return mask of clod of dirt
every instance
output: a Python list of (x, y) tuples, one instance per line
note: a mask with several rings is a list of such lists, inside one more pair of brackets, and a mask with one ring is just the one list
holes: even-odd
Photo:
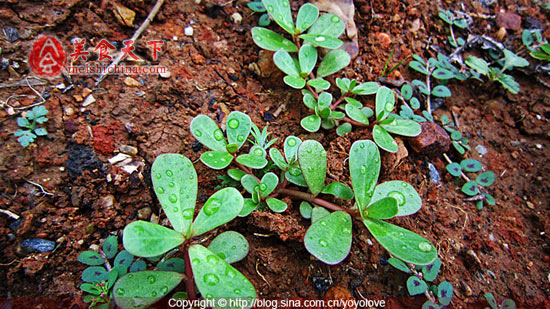
[(51, 251), (53, 250), (55, 246), (55, 242), (53, 241), (37, 238), (34, 238), (30, 239), (25, 239), (20, 245), (23, 249), (24, 251), (28, 253), (41, 252), (46, 252)]
[(496, 22), (498, 27), (502, 27), (511, 30), (519, 30), (521, 27), (521, 18), (518, 14), (507, 12), (499, 12), (497, 15)]
[(68, 171), (69, 176), (74, 179), (82, 174), (82, 172), (87, 170), (92, 171), (101, 167), (102, 163), (97, 157), (94, 151), (87, 147), (79, 144), (74, 144), (68, 154), (68, 159), (66, 163), (66, 167)]
[(422, 131), (420, 135), (408, 139), (409, 144), (412, 150), (417, 153), (422, 154), (429, 156), (437, 156), (443, 153), (448, 151), (451, 143), (451, 139), (445, 130), (440, 126), (433, 122), (427, 121), (421, 123)]
[(305, 230), (299, 223), (297, 219), (293, 216), (276, 213), (273, 213), (261, 211), (254, 211), (249, 217), (248, 223), (255, 226), (275, 233), (282, 241), (291, 240), (297, 240), (302, 241), (305, 234)]
[[(347, 303), (348, 300), (355, 300), (355, 299), (351, 294), (348, 289), (345, 288), (341, 286), (334, 286), (329, 289), (325, 295), (324, 299), (328, 301), (329, 300), (339, 300), (343, 303)], [(357, 306), (346, 306), (346, 308), (354, 309)]]
[(382, 162), (384, 173), (390, 173), (397, 167), (401, 164), (402, 160), (408, 156), (408, 151), (401, 139), (396, 137), (395, 140), (398, 146), (398, 151), (395, 153), (390, 153), (388, 152), (382, 155), (384, 156)]

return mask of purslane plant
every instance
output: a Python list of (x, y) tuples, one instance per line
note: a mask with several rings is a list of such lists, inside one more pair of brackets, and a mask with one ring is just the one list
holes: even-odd
[[(421, 207), (421, 200), (418, 194), (410, 184), (402, 181), (390, 181), (377, 185), (381, 165), (379, 150), (375, 143), (368, 140), (356, 141), (352, 146), (349, 157), (350, 176), (353, 190), (344, 184), (335, 182), (326, 185), (327, 153), (319, 142), (312, 140), (302, 141), (293, 135), (284, 140), (284, 155), (277, 148), (270, 148), (268, 152), (271, 160), (280, 170), (279, 176), (268, 168), (268, 156), (258, 151), (257, 156), (265, 160), (264, 164), (255, 164), (256, 160), (231, 160), (235, 166), (227, 171), (230, 177), (240, 182), (243, 188), (250, 193), (251, 197), (244, 200), (245, 208), (239, 215), (243, 216), (266, 206), (275, 211), (284, 211), (288, 206), (277, 197), (286, 196), (308, 202), (321, 207), (311, 209), (312, 224), (307, 231), (304, 239), (305, 247), (310, 253), (321, 261), (328, 264), (338, 264), (346, 258), (351, 248), (352, 236), (352, 219), (358, 219), (363, 223), (378, 242), (393, 255), (407, 262), (419, 265), (431, 264), (437, 256), (436, 248), (423, 237), (410, 231), (384, 221), (393, 217), (415, 214)], [(224, 139), (215, 139), (216, 143), (212, 145), (212, 137), (220, 130), (211, 118), (201, 115), (192, 120), (191, 132), (197, 140), (211, 149), (222, 149), (227, 146)], [(330, 194), (343, 199), (355, 199), (355, 205), (353, 209), (346, 208), (318, 197), (322, 194)], [(291, 183), (301, 187), (306, 187), (310, 192), (299, 191), (288, 187)], [(256, 153), (254, 149), (258, 145), (253, 145), (250, 151)], [(199, 127), (203, 129), (200, 134), (196, 134)], [(232, 126), (226, 125), (227, 130)], [(305, 205), (303, 211), (307, 212)]]
[[(185, 279), (187, 296), (191, 299), (196, 299), (195, 284), (204, 298), (230, 297), (234, 298), (253, 299), (257, 296), (254, 287), (247, 279), (230, 264), (244, 258), (248, 252), (248, 243), (243, 236), (235, 232), (228, 232), (218, 235), (207, 248), (198, 243), (200, 236), (234, 219), (242, 210), (244, 203), (242, 195), (234, 188), (224, 188), (214, 193), (205, 203), (198, 215), (194, 218), (195, 206), (198, 188), (197, 174), (190, 160), (183, 155), (175, 154), (162, 154), (156, 158), (151, 170), (151, 176), (155, 192), (164, 211), (173, 229), (145, 221), (134, 221), (124, 228), (123, 243), (126, 250), (136, 256), (150, 258), (159, 256), (178, 247), (184, 255), (185, 274), (172, 271), (145, 271), (129, 274), (119, 279), (114, 286), (115, 303), (123, 308), (135, 306), (136, 302), (144, 306), (151, 304), (163, 297)], [(207, 133), (213, 140), (218, 141), (214, 130), (203, 128), (204, 134), (201, 139), (204, 143)]]
[[(292, 17), (288, 0), (262, 0), (263, 4), (274, 21), (290, 35), (290, 40), (275, 32), (261, 27), (254, 27), (251, 32), (254, 42), (261, 48), (274, 51), (273, 60), (276, 66), (285, 73), (284, 82), (291, 87), (302, 90), (303, 104), (314, 113), (301, 120), (301, 127), (310, 132), (317, 132), (320, 128), (329, 129), (337, 127), (336, 132), (341, 135), (351, 132), (353, 126), (372, 127), (375, 142), (385, 151), (396, 152), (398, 147), (390, 133), (406, 136), (416, 136), (422, 130), (417, 123), (408, 119), (398, 119), (394, 117), (388, 117), (394, 108), (395, 94), (388, 87), (380, 87), (376, 82), (357, 83), (357, 81), (344, 78), (336, 78), (336, 85), (340, 92), (340, 97), (335, 99), (330, 91), (331, 83), (323, 78), (335, 73), (349, 65), (351, 59), (348, 53), (340, 49), (343, 43), (338, 37), (345, 31), (345, 25), (338, 16), (331, 14), (319, 15), (319, 10), (313, 4), (305, 4), (299, 9), (295, 23)], [(376, 94), (376, 105), (374, 109), (366, 106), (354, 97)], [(329, 49), (317, 66), (318, 60), (322, 53), (319, 48)], [(368, 119), (374, 116), (374, 120)]]
[(46, 129), (38, 127), (39, 124), (43, 124), (49, 119), (45, 117), (48, 113), (48, 110), (43, 106), (36, 106), (31, 110), (26, 112), (24, 117), (17, 117), (17, 124), (24, 129), (19, 129), (13, 134), (18, 137), (18, 140), (23, 147), (27, 147), (31, 143), (39, 136), (46, 136), (48, 133)]

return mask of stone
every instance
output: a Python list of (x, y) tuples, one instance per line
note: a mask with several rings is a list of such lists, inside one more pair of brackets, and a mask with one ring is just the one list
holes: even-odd
[(496, 22), (498, 27), (502, 27), (511, 30), (517, 30), (521, 29), (521, 18), (518, 14), (511, 12), (498, 12), (497, 15)]
[[(343, 303), (347, 303), (351, 300), (350, 304), (355, 301), (355, 299), (351, 294), (349, 290), (341, 286), (335, 285), (330, 288), (326, 293), (324, 297), (325, 301), (332, 300), (338, 300), (342, 302)], [(346, 308), (351, 308), (349, 309), (358, 308), (355, 306), (346, 306)]]
[(124, 84), (129, 87), (139, 87), (141, 85), (138, 81), (131, 77), (126, 77), (124, 80)]
[(53, 251), (55, 247), (55, 241), (48, 240), (37, 238), (34, 238), (30, 239), (25, 239), (20, 245), (22, 249), (28, 253)]
[(114, 14), (116, 19), (123, 25), (130, 27), (134, 26), (133, 25), (136, 13), (132, 10), (120, 4), (116, 3), (114, 4), (115, 8), (113, 11)]
[(138, 215), (137, 215), (139, 219), (144, 220), (148, 220), (150, 217), (152, 213), (152, 211), (150, 207), (145, 207), (138, 210)]
[(184, 28), (184, 34), (187, 36), (193, 36), (194, 30), (191, 26), (188, 26)]
[(418, 136), (414, 137), (408, 138), (409, 145), (415, 153), (423, 154), (429, 156), (438, 156), (446, 152), (450, 149), (451, 140), (447, 132), (440, 126), (433, 122), (428, 121), (420, 123), (422, 131)]

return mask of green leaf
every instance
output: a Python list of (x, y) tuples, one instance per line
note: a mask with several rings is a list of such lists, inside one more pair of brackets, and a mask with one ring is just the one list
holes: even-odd
[(550, 54), (544, 52), (540, 50), (538, 50), (530, 53), (531, 57), (535, 58), (536, 59), (546, 61), (550, 61)]
[(292, 15), (291, 12), (289, 2), (288, 0), (262, 0), (262, 2), (267, 11), (275, 22), (282, 28), (291, 35), (295, 33)]
[(491, 307), (493, 309), (499, 309), (497, 302), (492, 293), (485, 293), (484, 296)]
[(299, 167), (291, 167), (288, 172), (285, 173), (285, 178), (292, 183), (303, 187), (308, 187), (306, 182)]
[(474, 159), (465, 159), (460, 162), (461, 167), (467, 172), (477, 172), (481, 170), (482, 168), (482, 164), (478, 161)]
[(248, 2), (247, 5), (249, 8), (255, 12), (262, 13), (267, 11), (261, 2), (262, 1), (255, 1), (253, 2)]
[(423, 64), (417, 61), (413, 60), (414, 61), (409, 62), (409, 67), (410, 67), (415, 70), (425, 75), (429, 75), (430, 73)]
[(437, 79), (447, 80), (453, 78), (454, 76), (455, 75), (451, 72), (447, 70), (442, 68), (437, 68), (432, 74), (433, 77)]
[(358, 85), (353, 88), (351, 92), (354, 94), (359, 95), (369, 95), (377, 93), (380, 87), (378, 83), (374, 82), (370, 81), (372, 82), (366, 82)]
[(39, 106), (37, 106), (32, 109), (32, 113), (34, 117), (33, 119), (36, 119), (41, 117), (47, 115), (49, 111), (47, 110), (45, 106), (41, 105)]
[(321, 78), (315, 78), (317, 79), (308, 80), (307, 84), (312, 87), (318, 92), (329, 89), (330, 87), (330, 83), (327, 81)]
[(39, 124), (42, 124), (48, 121), (48, 118), (44, 117), (39, 117), (34, 120)]
[(262, 198), (264, 198), (270, 195), (277, 186), (279, 181), (279, 179), (277, 175), (271, 172), (269, 172), (264, 175), (261, 180), (259, 187), (259, 192)]
[(350, 63), (351, 59), (350, 55), (345, 51), (340, 49), (336, 49), (331, 51), (324, 57), (317, 70), (317, 76), (324, 77), (330, 75), (346, 67)]
[(354, 105), (349, 103), (345, 105), (345, 110), (347, 115), (353, 120), (368, 125), (369, 123), (368, 117), (358, 108)]
[(452, 297), (453, 293), (453, 289), (452, 285), (448, 282), (446, 281), (442, 281), (438, 286), (438, 290), (437, 294), (439, 303), (442, 305), (446, 306), (450, 304)]
[(77, 260), (82, 263), (87, 265), (94, 266), (101, 265), (105, 263), (104, 259), (99, 253), (95, 251), (88, 250), (79, 254)]
[(284, 152), (286, 159), (289, 164), (297, 160), (298, 156), (297, 155), (298, 149), (302, 142), (299, 138), (291, 135), (292, 136), (288, 136), (285, 140), (284, 147)]
[(244, 204), (243, 208), (239, 214), (238, 216), (241, 217), (245, 217), (249, 215), (251, 213), (258, 208), (258, 205), (250, 198), (245, 198), (244, 200)]
[(236, 159), (237, 162), (248, 167), (255, 169), (260, 169), (264, 168), (267, 164), (268, 163), (266, 159), (264, 157), (248, 153), (250, 154), (245, 154), (239, 155)]
[(232, 111), (227, 117), (226, 128), (226, 132), (228, 143), (233, 144), (237, 144), (239, 149), (244, 144), (250, 133), (251, 129), (251, 120), (249, 116), (241, 112), (237, 111)]
[(416, 191), (413, 186), (406, 182), (395, 180), (397, 181), (390, 181), (382, 183), (375, 188), (371, 202), (374, 202), (387, 197), (392, 197), (397, 201), (398, 211), (397, 216), (404, 216), (416, 213), (422, 207), (422, 201), (419, 195)]
[(501, 309), (515, 309), (516, 307), (516, 306), (515, 302), (511, 299), (506, 299), (502, 302), (501, 307)]
[(279, 150), (275, 148), (270, 148), (269, 153), (269, 154), (272, 160), (280, 169), (284, 171), (287, 169), (288, 169), (288, 165), (285, 160), (283, 156)]
[(487, 187), (493, 184), (495, 180), (495, 176), (494, 172), (490, 171), (479, 174), (476, 178), (476, 182), (485, 187)]
[(48, 133), (46, 129), (42, 128), (38, 128), (34, 130), (34, 133), (38, 136), (46, 136)]
[(276, 66), (287, 75), (298, 76), (300, 73), (300, 69), (297, 65), (297, 61), (286, 51), (282, 49), (278, 51), (273, 55), (273, 59)]
[(259, 182), (253, 175), (247, 174), (241, 178), (241, 183), (243, 187), (244, 187), (246, 191), (252, 194), (256, 192), (259, 192)]
[(193, 218), (198, 186), (196, 172), (191, 161), (183, 155), (177, 154), (161, 154), (155, 160), (151, 169), (151, 176), (154, 189), (158, 199), (172, 226), (179, 233), (187, 234), (190, 225)]
[(233, 157), (230, 153), (224, 152), (213, 151), (209, 151), (202, 154), (200, 158), (201, 162), (203, 162), (208, 167), (216, 170), (220, 170), (226, 168), (233, 161)]
[(462, 186), (461, 191), (465, 194), (469, 196), (474, 196), (478, 194), (479, 193), (478, 184), (476, 181), (469, 181)]
[(268, 14), (266, 13), (265, 13), (261, 15), (258, 21), (258, 25), (264, 27), (268, 26), (270, 24), (271, 20)]
[(416, 110), (416, 109), (420, 108), (420, 101), (415, 97), (414, 97), (410, 100), (410, 104), (412, 108)]
[(447, 87), (443, 85), (438, 85), (433, 88), (431, 94), (437, 97), (449, 97), (451, 96), (451, 92), (448, 87)]
[[(334, 119), (328, 118), (323, 118), (321, 123), (321, 127), (328, 130), (333, 128), (335, 127), (335, 123)], [(330, 115), (329, 116), (330, 118)]]
[(240, 181), (245, 174), (247, 173), (239, 169), (229, 169), (227, 172), (227, 173), (233, 180)]
[(191, 265), (195, 278), (195, 282), (200, 292), (205, 299), (218, 298), (229, 298), (252, 299), (256, 299), (256, 292), (253, 286), (248, 279), (233, 267), (221, 259), (213, 252), (201, 245), (196, 244), (189, 247), (189, 256), (191, 260)]
[(413, 94), (413, 90), (411, 86), (408, 84), (404, 84), (401, 88), (401, 94), (405, 100), (409, 100), (411, 99)]
[(307, 250), (314, 256), (326, 264), (333, 265), (340, 263), (347, 257), (351, 248), (352, 236), (352, 222), (351, 217), (348, 213), (341, 211), (337, 211), (320, 219), (312, 224), (307, 231), (304, 237), (304, 244)]
[(194, 221), (191, 229), (191, 233), (193, 236), (197, 236), (228, 222), (234, 219), (241, 211), (244, 205), (244, 200), (241, 194), (235, 188), (229, 187), (220, 190), (213, 194), (206, 202)]
[[(84, 283), (80, 285), (80, 289), (83, 291), (94, 295), (99, 296), (101, 292), (96, 286), (90, 283)], [(86, 296), (90, 296), (92, 295), (88, 295)]]
[[(414, 85), (418, 88), (421, 93), (425, 95), (430, 95), (430, 93), (428, 90), (427, 86), (423, 81), (417, 80), (413, 80), (412, 83)], [(411, 103), (412, 105), (412, 100)]]
[(336, 78), (336, 83), (337, 87), (341, 90), (341, 93), (342, 95), (347, 93), (350, 89), (350, 85), (351, 81), (347, 78)]
[(309, 28), (317, 19), (319, 15), (319, 9), (314, 5), (309, 3), (305, 3), (307, 4), (302, 5), (299, 10), (297, 15), (296, 22), (296, 28), (301, 32), (303, 32)]
[(503, 68), (508, 68), (510, 69), (516, 67), (525, 67), (529, 65), (529, 63), (526, 59), (519, 56), (507, 49), (504, 49), (503, 52), (504, 52), (505, 60)]
[(440, 306), (433, 303), (432, 301), (428, 300), (422, 305), (421, 309), (438, 309), (442, 308)]
[(90, 283), (105, 281), (106, 281), (108, 276), (107, 272), (105, 268), (100, 266), (93, 266), (86, 268), (82, 273), (81, 277), (82, 281)]
[(433, 262), (437, 256), (437, 252), (434, 246), (427, 240), (423, 237), (413, 232), (395, 225), (376, 219), (366, 218), (363, 222), (378, 242), (394, 256), (406, 262), (418, 265), (427, 265)]
[(283, 80), (287, 85), (295, 89), (301, 89), (305, 86), (306, 82), (302, 77), (295, 75), (288, 75), (284, 77)]
[(489, 194), (485, 192), (483, 192), (483, 194), (488, 205), (494, 206), (496, 202), (495, 203), (495, 199)]
[(369, 203), (373, 194), (378, 179), (380, 168), (380, 154), (377, 146), (371, 140), (360, 140), (355, 142), (354, 142), (350, 150), (349, 163), (350, 174), (352, 185), (355, 195), (355, 199), (360, 211), (364, 211)]
[(446, 166), (447, 171), (453, 176), (458, 177), (462, 176), (461, 175), (462, 168), (461, 165), (455, 162), (451, 163)]
[(393, 266), (395, 268), (403, 272), (407, 273), (411, 273), (411, 271), (407, 265), (407, 264), (400, 260), (392, 257), (388, 259), (389, 264)]
[(226, 142), (224, 138), (223, 132), (219, 129), (218, 125), (212, 119), (205, 115), (202, 114), (195, 117), (191, 122), (190, 127), (192, 135), (200, 142), (205, 146), (212, 150), (222, 152), (226, 152)]
[(436, 260), (432, 263), (428, 265), (426, 265), (422, 267), (423, 279), (430, 282), (434, 281), (438, 274), (442, 264), (440, 259), (436, 257)]
[(389, 152), (393, 152), (394, 153), (398, 151), (398, 146), (394, 139), (393, 138), (385, 129), (378, 125), (375, 125), (373, 129), (373, 138), (377, 145), (384, 150)]
[(408, 291), (411, 296), (422, 294), (428, 289), (428, 286), (425, 281), (421, 280), (417, 277), (413, 275), (408, 278), (407, 283), (406, 282)]
[(163, 254), (172, 249), (180, 245), (185, 239), (184, 235), (166, 227), (153, 223), (142, 221), (135, 221), (125, 227), (123, 233), (123, 241), (124, 247), (127, 251), (135, 256), (146, 257), (154, 257)]
[(319, 116), (315, 115), (311, 115), (302, 119), (300, 123), (303, 128), (307, 131), (310, 132), (314, 132), (318, 131), (321, 125), (321, 119)]
[(277, 51), (281, 49), (285, 50), (289, 52), (298, 52), (298, 47), (294, 43), (275, 32), (265, 28), (261, 27), (254, 27), (251, 31), (254, 42), (261, 48), (272, 51)]
[(276, 198), (267, 198), (266, 201), (267, 204), (270, 209), (274, 212), (279, 213), (284, 212), (287, 208), (287, 204), (281, 200), (280, 200)]
[(322, 34), (303, 34), (298, 37), (306, 41), (310, 44), (314, 46), (319, 47), (330, 49), (335, 49), (340, 47), (344, 44), (343, 43), (342, 41), (334, 37), (327, 36)]
[(412, 120), (404, 119), (400, 119), (394, 118), (391, 122), (382, 124), (380, 126), (390, 133), (392, 133), (404, 136), (412, 137), (417, 136), (421, 133), (422, 129), (420, 125), (416, 122)]
[(312, 205), (305, 201), (302, 201), (299, 207), (299, 210), (302, 217), (306, 219), (310, 219), (312, 215)]
[(392, 218), (396, 216), (398, 212), (398, 202), (395, 198), (391, 197), (385, 197), (376, 201), (375, 201), (368, 206), (368, 208), (364, 209), (362, 213), (362, 218), (364, 219), (368, 217), (378, 219), (388, 219)]
[(513, 94), (515, 94), (519, 93), (520, 87), (520, 86), (511, 75), (505, 74), (500, 74), (497, 79), (502, 85), (502, 86)]
[(390, 89), (382, 85), (379, 89), (376, 95), (376, 107), (375, 105), (376, 113), (376, 117), (378, 121), (382, 121), (393, 111), (395, 103), (395, 96), (394, 92)]
[(305, 180), (312, 194), (316, 196), (322, 191), (325, 186), (325, 182), (327, 167), (327, 163), (326, 152), (321, 144), (314, 140), (307, 140), (301, 144), (298, 150), (299, 165)]
[(306, 107), (314, 111), (317, 105), (317, 102), (314, 97), (309, 93), (307, 93), (303, 95), (303, 101), (305, 106), (306, 104)]
[[(316, 48), (309, 44), (304, 44), (300, 49), (298, 56), (300, 68), (301, 73), (305, 73), (307, 76), (311, 73), (317, 61), (318, 54)], [(301, 7), (307, 6), (311, 6), (316, 7), (310, 4), (307, 4)]]
[(485, 60), (477, 57), (475, 56), (468, 56), (465, 61), (466, 64), (480, 74), (485, 75), (489, 74), (489, 66)]
[(29, 128), (31, 127), (30, 123), (27, 119), (27, 118), (22, 117), (18, 117), (17, 119), (17, 123), (20, 127)]
[[(146, 270), (147, 266), (146, 262), (142, 260), (136, 260), (130, 267), (129, 272), (134, 272)], [(111, 282), (111, 280), (108, 281)], [(114, 280), (113, 283), (114, 285)]]
[(122, 275), (126, 274), (128, 269), (132, 263), (134, 257), (130, 253), (125, 250), (122, 250), (122, 251), (118, 253), (116, 257), (113, 265), (113, 269), (117, 269), (118, 273), (122, 276)]
[(353, 199), (354, 195), (352, 190), (346, 185), (342, 183), (337, 182), (333, 182), (328, 185), (324, 187), (321, 193), (326, 194), (330, 194), (335, 196), (346, 200), (350, 200)]
[(119, 279), (115, 284), (113, 288), (115, 301), (118, 306), (124, 309), (129, 308), (134, 308), (138, 306), (146, 307), (156, 302), (164, 297), (184, 279), (185, 275), (175, 272), (153, 271), (141, 271), (127, 274)]
[(318, 206), (314, 206), (311, 213), (311, 222), (314, 223), (318, 221), (320, 219), (325, 217), (329, 215), (331, 213), (326, 209), (325, 208)]
[(185, 263), (184, 259), (180, 258), (171, 258), (167, 260), (159, 262), (157, 265), (157, 269), (161, 271), (171, 271), (181, 273), (185, 273)]
[(321, 110), (329, 107), (332, 101), (333, 97), (330, 93), (326, 92), (322, 92), (319, 96), (318, 101), (318, 109)]
[(319, 17), (311, 27), (308, 32), (310, 34), (315, 34), (324, 35), (332, 37), (337, 38), (345, 31), (345, 25), (343, 21), (337, 16), (329, 13), (330, 14), (324, 14)]
[(346, 122), (338, 126), (336, 130), (338, 136), (342, 136), (346, 134), (351, 132), (352, 128), (352, 126), (350, 123)]
[(440, 9), (439, 8), (439, 12), (438, 16), (444, 21), (449, 24), (452, 24), (452, 20), (453, 16), (451, 12), (449, 11), (447, 11)]
[(243, 259), (248, 254), (249, 250), (249, 244), (245, 237), (241, 234), (237, 232), (233, 231), (227, 231), (220, 234), (212, 241), (208, 247), (209, 250), (213, 252), (225, 261), (226, 263), (231, 264), (239, 261)]

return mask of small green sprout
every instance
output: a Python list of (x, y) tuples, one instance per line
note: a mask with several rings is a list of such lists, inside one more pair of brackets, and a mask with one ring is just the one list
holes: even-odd
[(496, 177), (494, 171), (488, 171), (478, 174), (475, 180), (471, 180), (465, 173), (471, 173), (480, 172), (483, 168), (482, 164), (478, 161), (474, 159), (465, 159), (458, 163), (448, 160), (449, 163), (446, 167), (447, 171), (453, 176), (458, 178), (463, 177), (466, 181), (460, 190), (465, 194), (471, 197), (468, 201), (475, 201), (478, 209), (481, 210), (485, 201), (489, 205), (495, 205), (495, 199), (485, 190), (494, 183)]
[(440, 270), (442, 264), (440, 259), (436, 258), (432, 263), (428, 265), (416, 266), (410, 263), (406, 263), (399, 259), (391, 257), (388, 261), (394, 268), (411, 275), (406, 282), (407, 290), (411, 296), (423, 294), (429, 299), (423, 304), (422, 309), (438, 309), (449, 305), (452, 299), (453, 293), (453, 287), (449, 282), (445, 281), (441, 282), (438, 285), (427, 283), (435, 280)]
[(441, 118), (441, 122), (444, 128), (450, 135), (451, 139), (451, 143), (456, 150), (459, 154), (464, 155), (467, 150), (472, 150), (468, 144), (469, 140), (463, 136), (461, 132), (455, 129), (454, 124), (445, 114)]
[(38, 127), (38, 124), (43, 124), (49, 119), (45, 117), (48, 113), (48, 110), (43, 106), (35, 106), (31, 111), (27, 111), (23, 117), (17, 117), (17, 124), (25, 130), (19, 129), (13, 134), (19, 137), (18, 140), (23, 147), (27, 147), (31, 143), (39, 136), (46, 136), (48, 133), (46, 129)]
[(271, 20), (269, 16), (266, 12), (267, 11), (261, 1), (254, 1), (247, 3), (248, 7), (255, 12), (260, 13), (262, 13), (259, 18), (258, 23), (259, 26), (266, 27), (271, 23)]
[(467, 29), (471, 23), (472, 18), (468, 15), (463, 13), (457, 12), (450, 10), (445, 10), (439, 9), (439, 16), (443, 21), (449, 25), (450, 34), (448, 38), (449, 43), (455, 48), (457, 48), (464, 45), (465, 43), (464, 39), (461, 37), (456, 38), (454, 32), (453, 25), (461, 29)]
[(485, 293), (484, 296), (491, 307), (486, 307), (486, 309), (515, 309), (516, 305), (514, 301), (510, 299), (504, 299), (500, 305), (497, 302), (495, 298), (492, 293)]
[(531, 56), (536, 59), (546, 61), (550, 61), (550, 44), (546, 43), (546, 44), (541, 45), (538, 49), (530, 53)]
[(532, 57), (540, 60), (544, 60), (545, 59), (540, 59), (532, 55), (535, 51), (543, 45), (549, 43), (543, 37), (540, 30), (538, 29), (524, 29), (523, 33), (522, 34), (522, 42), (527, 49), (531, 52)]

